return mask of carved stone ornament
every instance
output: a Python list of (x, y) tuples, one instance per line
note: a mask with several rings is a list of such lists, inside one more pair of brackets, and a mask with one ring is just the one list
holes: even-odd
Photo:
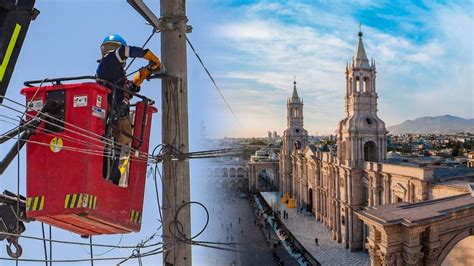
[(419, 260), (419, 259), (423, 257), (423, 253), (410, 253), (404, 252), (403, 255), (404, 260), (405, 264), (410, 265), (417, 265)]
[(397, 255), (393, 253), (384, 254), (381, 252), (378, 253), (380, 254), (379, 256), (381, 263), (384, 266), (392, 266), (396, 265)]

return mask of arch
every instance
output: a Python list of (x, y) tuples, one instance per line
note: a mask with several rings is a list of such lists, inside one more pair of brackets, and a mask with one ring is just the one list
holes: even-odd
[(294, 144), (294, 148), (298, 150), (299, 149), (301, 149), (301, 142), (300, 141), (296, 141)]
[(259, 185), (259, 187), (262, 188), (272, 189), (275, 184), (275, 175), (272, 169), (268, 168), (264, 168), (259, 171), (258, 175), (259, 181), (258, 179)]
[(355, 87), (356, 91), (355, 89), (356, 92), (360, 92), (361, 86), (361, 81), (359, 76), (356, 76), (355, 80), (355, 84), (356, 88)]
[(309, 188), (308, 195), (307, 211), (308, 211), (312, 213), (313, 211), (313, 189), (311, 188)]
[[(249, 191), (254, 192), (264, 189), (265, 190), (278, 190), (280, 180), (279, 173), (279, 161), (266, 161), (264, 162), (253, 162), (249, 163), (248, 167), (249, 167), (248, 173), (249, 177), (248, 183), (249, 187)], [(263, 181), (265, 177), (267, 182)], [(273, 186), (271, 186), (272, 182), (273, 179)], [(267, 187), (263, 185), (268, 184)]]
[(364, 145), (364, 161), (375, 162), (379, 161), (378, 160), (377, 155), (377, 145), (372, 141), (367, 141)]
[(237, 176), (236, 169), (234, 168), (230, 168), (229, 173), (229, 177), (234, 178)]
[(220, 177), (221, 177), (221, 172), (219, 168), (214, 168), (213, 173), (213, 177), (217, 178)]
[(227, 178), (228, 176), (228, 169), (227, 168), (223, 168), (222, 171), (222, 177)]
[(453, 237), (441, 250), (441, 252), (439, 256), (438, 255), (437, 265), (441, 265), (452, 251), (456, 248), (458, 244), (459, 244), (466, 239), (471, 240), (474, 242), (473, 237), (474, 239), (474, 228), (469, 228), (460, 232)]
[(245, 177), (245, 172), (243, 168), (241, 167), (240, 166), (237, 170), (237, 176), (238, 178), (242, 178)]
[(369, 91), (369, 78), (367, 77), (365, 77), (363, 78), (362, 89), (364, 93)]

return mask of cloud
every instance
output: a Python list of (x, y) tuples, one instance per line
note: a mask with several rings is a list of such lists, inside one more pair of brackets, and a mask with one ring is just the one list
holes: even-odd
[[(244, 121), (252, 126), (246, 132), (229, 129), (233, 133), (263, 136), (268, 129), (282, 131), (286, 126), (286, 100), (291, 95), (293, 76), (297, 77), (299, 93), (305, 102), (305, 125), (309, 132), (332, 133), (335, 129), (338, 121), (343, 118), (343, 105), (345, 82), (344, 70), (346, 61), (351, 59), (357, 42), (356, 32), (357, 18), (352, 15), (338, 13), (348, 8), (334, 5), (329, 13), (317, 6), (291, 2), (287, 4), (280, 2), (271, 3), (264, 1), (243, 8), (242, 15), (214, 27), (214, 34), (218, 40), (218, 45), (223, 48), (231, 66), (219, 73), (219, 78), (227, 89), (226, 93)], [(364, 26), (364, 43), (368, 56), (376, 59), (378, 73), (377, 84), (379, 96), (379, 114), (389, 125), (417, 116), (434, 114), (441, 110), (447, 113), (472, 118), (472, 90), (473, 40), (473, 17), (464, 9), (452, 5), (444, 6), (436, 5), (427, 9), (415, 8), (417, 17), (396, 15), (393, 19), (400, 18), (400, 32), (386, 32), (383, 27)], [(407, 29), (427, 32), (415, 39), (404, 33)], [(369, 8), (382, 8), (378, 5)]]

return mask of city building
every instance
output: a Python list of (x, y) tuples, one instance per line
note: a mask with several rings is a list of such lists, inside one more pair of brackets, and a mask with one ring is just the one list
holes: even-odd
[[(333, 239), (352, 251), (367, 250), (370, 256), (372, 265), (432, 265), (442, 262), (459, 241), (464, 239), (469, 242), (468, 246), (474, 244), (474, 199), (469, 192), (469, 183), (474, 181), (474, 171), (466, 167), (435, 167), (432, 163), (425, 167), (395, 162), (387, 159), (387, 132), (384, 121), (377, 116), (376, 66), (374, 60), (369, 61), (364, 48), (361, 31), (359, 33), (358, 43), (352, 62), (346, 66), (346, 74), (345, 118), (338, 124), (335, 149), (324, 151), (317, 147), (308, 143), (308, 133), (303, 127), (303, 102), (298, 95), (295, 81), (292, 96), (287, 103), (287, 128), (283, 134), (279, 166), (280, 170), (280, 194), (288, 193), (290, 197), (296, 198), (298, 208), (313, 213), (318, 221), (328, 227), (331, 232)], [(255, 190), (257, 176), (250, 170), (250, 189)], [(422, 215), (418, 213), (425, 208), (432, 210)], [(442, 215), (436, 212), (437, 208), (444, 211)], [(396, 160), (398, 156), (392, 153), (390, 157)], [(411, 224), (403, 223), (401, 219), (412, 222)], [(389, 227), (396, 223), (398, 227)]]
[(469, 152), (467, 155), (467, 167), (472, 168), (474, 168), (474, 150), (473, 152)]
[(291, 178), (293, 173), (291, 159), (293, 150), (299, 150), (308, 145), (308, 132), (304, 129), (303, 116), (303, 100), (298, 95), (296, 84), (296, 79), (293, 84), (293, 90), (292, 97), (287, 100), (287, 128), (283, 133), (280, 157), (280, 175), (281, 175), (279, 188), (283, 191), (292, 191), (294, 186), (293, 179)]

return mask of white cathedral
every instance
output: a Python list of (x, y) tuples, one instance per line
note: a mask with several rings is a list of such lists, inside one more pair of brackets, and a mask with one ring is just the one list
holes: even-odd
[[(367, 222), (358, 212), (367, 208), (394, 203), (410, 204), (457, 195), (466, 194), (467, 189), (456, 190), (440, 181), (435, 173), (435, 169), (387, 163), (387, 132), (384, 121), (377, 116), (376, 68), (374, 60), (368, 61), (362, 39), (362, 32), (359, 32), (357, 45), (353, 59), (346, 67), (345, 118), (339, 122), (337, 129), (337, 153), (323, 152), (312, 145), (308, 145), (308, 132), (304, 129), (303, 118), (303, 100), (299, 97), (295, 81), (293, 92), (287, 103), (287, 128), (283, 134), (279, 166), (280, 170), (279, 191), (281, 195), (285, 193), (296, 199), (297, 205), (314, 214), (317, 220), (330, 229), (333, 239), (352, 251), (368, 249), (373, 264), (398, 265), (405, 264), (416, 265), (425, 258), (425, 263), (434, 253), (439, 257), (440, 251), (430, 242), (420, 244), (416, 237), (409, 237), (399, 232), (399, 238), (408, 237), (406, 241), (391, 243), (396, 247), (390, 250), (379, 242), (388, 241), (386, 237), (380, 237), (381, 231), (374, 226), (368, 227)], [(434, 229), (412, 231), (421, 240), (420, 234), (432, 234), (435, 239)], [(464, 180), (460, 178), (459, 182), (468, 182), (473, 180)]]

